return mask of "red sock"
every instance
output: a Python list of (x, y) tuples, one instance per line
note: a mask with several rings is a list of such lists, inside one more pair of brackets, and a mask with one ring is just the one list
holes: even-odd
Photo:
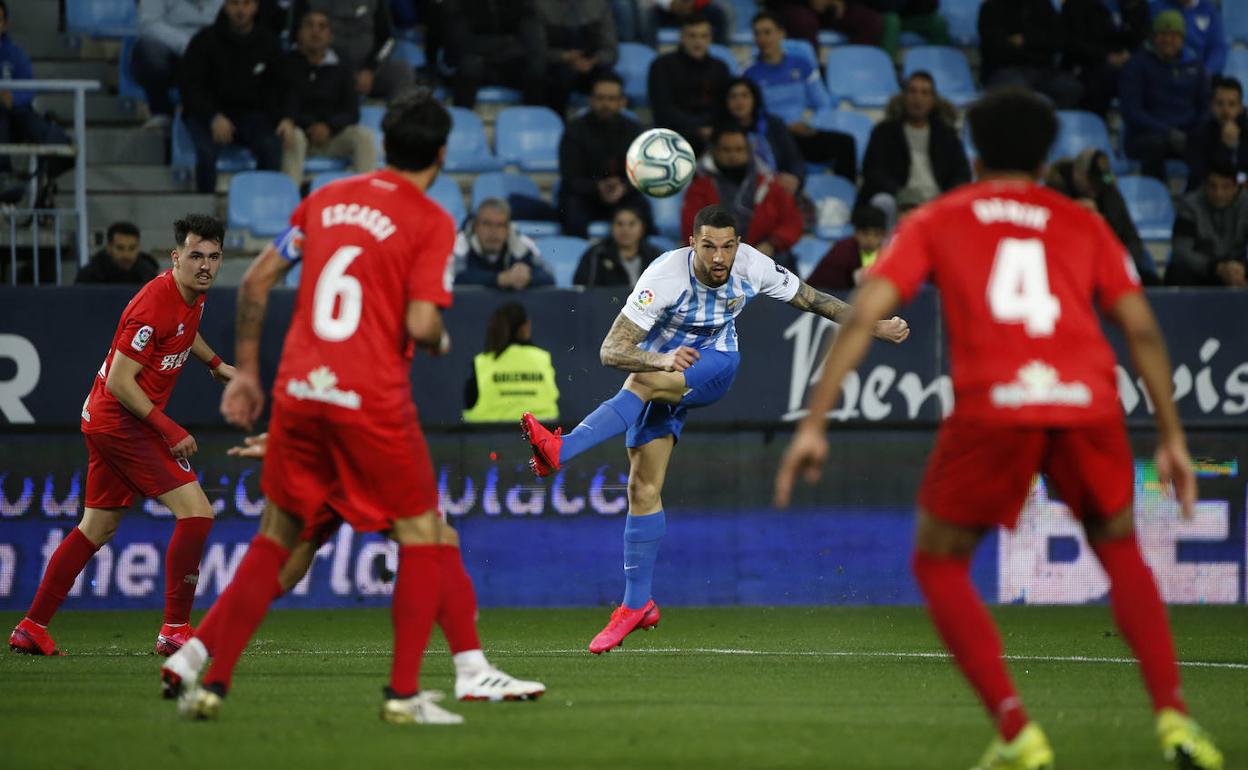
[(1110, 579), (1110, 600), (1116, 623), (1140, 664), (1140, 669), (1156, 711), (1170, 707), (1186, 714), (1186, 708), (1182, 695), (1175, 650), (1165, 608), (1151, 571), (1143, 559), (1135, 537), (1131, 536), (1093, 544), (1093, 549)]
[(205, 517), (190, 517), (177, 520), (174, 530), (166, 551), (166, 584), (164, 624), (188, 624), (195, 595), (199, 572), (199, 566), (206, 540), (213, 524), (213, 519)]
[(394, 628), (394, 642), (392, 672), (389, 687), (396, 697), (409, 697), (419, 691), (419, 672), (422, 659), (438, 612), (441, 589), (439, 548), (431, 545), (400, 546), (398, 569), (392, 601), (392, 620)]
[(289, 555), (288, 550), (269, 538), (257, 535), (252, 541), (233, 579), (205, 617), (196, 635), (205, 645), (212, 656), (212, 662), (203, 680), (205, 684), (217, 684), (228, 690), (231, 682), (232, 672), (244, 648), (262, 621), (277, 591), (275, 587), (281, 569)]
[(443, 632), (453, 655), (464, 651), (481, 649), (477, 628), (477, 606), (474, 588), (470, 577), (464, 568), (460, 548), (453, 546), (440, 546), (441, 592), (437, 621)]
[(916, 552), (913, 559), (913, 568), (933, 621), (946, 646), (992, 716), (1002, 738), (1007, 741), (1013, 740), (1027, 723), (1028, 718), (1010, 678), (1002, 656), (1003, 649), (997, 629), (975, 589), (969, 575), (970, 559), (937, 556)]
[(27, 615), (31, 621), (46, 627), (68, 594), (77, 578), (98, 549), (76, 526), (60, 543), (51, 558)]

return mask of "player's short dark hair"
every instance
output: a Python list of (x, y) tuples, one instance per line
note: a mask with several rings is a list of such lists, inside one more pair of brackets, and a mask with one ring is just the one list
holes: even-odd
[(759, 21), (768, 20), (772, 22), (783, 32), (785, 28), (778, 14), (769, 9), (764, 9), (753, 15), (750, 25), (752, 29)]
[(224, 245), (225, 226), (222, 221), (210, 215), (190, 213), (173, 223), (175, 239), (175, 243), (180, 247), (185, 246), (188, 235), (193, 234), (197, 235), (202, 240)]
[(886, 216), (884, 212), (872, 204), (865, 204), (856, 207), (853, 211), (851, 217), (851, 224), (855, 230), (876, 229), (882, 230), (886, 229)]
[(624, 80), (618, 73), (613, 70), (608, 70), (604, 69), (598, 71), (593, 77), (590, 84), (590, 93), (599, 83), (606, 82), (613, 83), (619, 86), (622, 92), (624, 89)]
[(681, 18), (679, 28), (682, 30), (690, 26), (705, 24), (710, 25), (711, 23), (709, 18), (703, 11), (696, 11)]
[(128, 221), (118, 221), (113, 223), (107, 228), (106, 235), (106, 240), (111, 242), (115, 235), (123, 235), (132, 236), (136, 238), (140, 238), (140, 230), (136, 225)]
[(1222, 89), (1233, 90), (1242, 98), (1243, 94), (1243, 87), (1241, 83), (1237, 78), (1228, 76), (1215, 76), (1212, 80), (1212, 90)]
[(446, 145), (451, 128), (450, 114), (433, 96), (429, 88), (417, 88), (392, 100), (382, 121), (386, 163), (400, 170), (412, 172), (427, 169), (435, 163), (442, 147)]
[(736, 219), (730, 210), (720, 204), (713, 204), (704, 207), (696, 214), (693, 224), (693, 235), (699, 234), (703, 227), (722, 228), (731, 228), (735, 231), (737, 227)]
[(1009, 87), (992, 91), (975, 102), (967, 111), (967, 121), (970, 127), (972, 139), (985, 168), (989, 171), (1034, 173), (1042, 166), (1057, 135), (1058, 123), (1053, 107), (1048, 101), (1033, 92), (1018, 87)]
[(933, 76), (928, 70), (916, 70), (906, 77), (905, 81), (905, 85), (908, 86), (910, 82), (916, 79), (926, 80), (931, 86), (934, 93), (936, 92), (936, 84)]
[(713, 126), (710, 142), (711, 146), (717, 146), (724, 135), (737, 134), (744, 136), (748, 140), (748, 133), (745, 128), (734, 122), (722, 122)]
[(1207, 175), (1211, 176), (1215, 175), (1235, 181), (1238, 176), (1238, 172), (1234, 164), (1227, 160), (1219, 159), (1211, 162), (1207, 169)]

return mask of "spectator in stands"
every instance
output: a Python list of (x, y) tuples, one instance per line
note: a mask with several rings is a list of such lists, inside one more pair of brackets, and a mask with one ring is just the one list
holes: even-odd
[(690, 15), (682, 20), (678, 50), (657, 56), (651, 65), (648, 76), (648, 92), (655, 124), (677, 131), (688, 141), (696, 154), (701, 154), (711, 133), (713, 119), (721, 96), (731, 76), (725, 63), (708, 53), (711, 42), (711, 25), (705, 16)]
[(509, 302), (497, 307), (488, 320), (484, 350), (473, 358), (473, 371), (465, 384), (463, 420), (472, 423), (513, 423), (527, 411), (542, 420), (557, 420), (559, 392), (550, 353), (532, 343), (532, 325), (525, 309), (519, 302)]
[(1062, 50), (1062, 33), (1059, 14), (1050, 0), (985, 0), (979, 11), (978, 22), (981, 56), (981, 80), (988, 89), (1006, 85), (1017, 85), (1036, 90), (1051, 98), (1058, 109), (1071, 109), (1078, 105), (1082, 92), (1081, 84), (1073, 75), (1058, 69), (1058, 58)]
[(783, 45), (785, 34), (778, 16), (772, 11), (765, 10), (758, 13), (752, 21), (754, 39), (759, 51), (758, 61), (745, 70), (744, 76), (758, 84), (763, 94), (768, 112), (784, 120), (805, 161), (831, 166), (834, 173), (852, 180), (857, 178), (855, 138), (843, 132), (818, 130), (811, 125), (813, 114), (832, 109), (831, 99), (824, 85), (817, 65), (804, 59), (785, 52)]
[(650, 222), (649, 206), (644, 196), (626, 182), (625, 159), (629, 145), (642, 131), (640, 124), (622, 112), (625, 102), (622, 79), (613, 72), (601, 72), (591, 87), (589, 111), (569, 122), (560, 140), (559, 163), (561, 178), (558, 205), (565, 234), (584, 238), (590, 221), (608, 219), (617, 207), (627, 205), (637, 208), (645, 221)]
[(1211, 112), (1189, 144), (1187, 161), (1189, 166), (1188, 191), (1194, 191), (1202, 185), (1209, 167), (1215, 164), (1225, 164), (1235, 169), (1241, 182), (1248, 173), (1248, 120), (1243, 103), (1243, 86), (1235, 77), (1214, 77), (1212, 83)]
[(549, 106), (563, 118), (571, 92), (587, 93), (599, 73), (611, 71), (618, 59), (619, 51), (613, 15), (606, 0), (537, 0), (537, 10), (545, 31), (548, 85), (547, 94)]
[(747, 131), (755, 159), (759, 164), (775, 171), (777, 182), (796, 197), (804, 182), (806, 174), (806, 163), (782, 118), (767, 113), (761, 90), (754, 81), (746, 77), (737, 77), (730, 81), (724, 100), (724, 108), (717, 122), (737, 125)]
[(1225, 286), (1248, 289), (1246, 274), (1248, 251), (1248, 198), (1237, 184), (1235, 169), (1226, 164), (1218, 163), (1209, 168), (1202, 189), (1185, 195), (1178, 206), (1173, 232), (1173, 253), (1165, 274), (1166, 284), (1184, 286)]
[[(1224, 24), (1217, 3), (1213, 0), (1150, 0), (1150, 9), (1154, 18), (1164, 11), (1175, 10), (1183, 16), (1186, 29), (1184, 44), (1184, 61), (1199, 61), (1208, 73), (1219, 76), (1224, 70), (1229, 48)], [(1232, 2), (1242, 2), (1242, 0), (1228, 0)]]
[(856, 288), (863, 280), (864, 272), (874, 264), (885, 238), (887, 222), (885, 212), (868, 204), (854, 208), (851, 218), (854, 233), (833, 245), (806, 279), (806, 283), (815, 288), (827, 290), (846, 290)]
[(280, 167), (282, 140), (278, 137), (293, 129), (293, 123), (282, 114), (282, 56), (276, 33), (255, 24), (258, 0), (226, 0), (222, 13), (214, 24), (195, 34), (187, 48), (181, 67), (181, 75), (184, 116), (196, 151), (196, 186), (200, 193), (212, 193), (216, 186), (216, 161), (221, 148), (233, 144), (247, 147), (255, 157), (259, 170), (276, 170)]
[(448, 63), (457, 69), (451, 82), (454, 105), (471, 109), (475, 105), (477, 91), (484, 85), (499, 85), (519, 89), (526, 104), (545, 104), (546, 54), (545, 31), (537, 15), (534, 0), (445, 0), (442, 11)]
[(304, 163), (307, 155), (350, 159), (353, 172), (362, 173), (377, 168), (377, 146), (373, 133), (359, 124), (359, 102), (352, 73), (342, 66), (332, 46), (332, 34), (328, 17), (320, 11), (307, 11), (299, 22), (296, 49), (287, 55), (285, 78), (285, 113), (292, 123), (282, 123), (283, 138), (282, 171), (298, 184), (302, 185)]
[(595, 243), (582, 255), (573, 279), (574, 285), (590, 287), (617, 286), (632, 288), (641, 274), (661, 252), (645, 240), (646, 225), (637, 209), (626, 206), (617, 209), (611, 221), (611, 231), (609, 237)]
[(714, 42), (721, 45), (728, 45), (730, 41), (731, 21), (729, 9), (732, 6), (726, 6), (714, 0), (650, 0), (649, 22), (646, 29), (647, 40), (652, 47), (657, 44), (656, 34), (659, 27), (683, 27), (692, 19), (704, 19), (710, 24)]
[(520, 233), (512, 222), (510, 205), (506, 201), (496, 198), (489, 198), (480, 203), (474, 216), (457, 236), (453, 251), (456, 268), (456, 286), (473, 285), (510, 290), (517, 290), (554, 285), (554, 279), (541, 257), (538, 248), (531, 238)]
[(1124, 126), (1126, 155), (1141, 162), (1143, 173), (1166, 181), (1165, 161), (1169, 158), (1185, 159), (1189, 136), (1201, 123), (1210, 102), (1210, 88), (1207, 73), (1199, 62), (1181, 61), (1185, 28), (1182, 15), (1176, 10), (1166, 10), (1153, 19), (1153, 42), (1136, 53), (1125, 66), (1120, 78), (1119, 97)]
[(343, 67), (354, 74), (356, 92), (361, 96), (389, 100), (415, 86), (414, 70), (404, 62), (389, 55), (394, 46), (393, 35), (388, 5), (384, 0), (296, 0), (294, 7), (294, 18), (299, 20), (309, 11), (319, 11), (328, 17), (334, 37), (335, 51)]
[(885, 119), (873, 128), (863, 163), (863, 181), (859, 200), (868, 202), (885, 212), (890, 230), (900, 212), (904, 212), (970, 180), (970, 169), (964, 149), (955, 129), (956, 111), (952, 104), (938, 96), (932, 76), (924, 71), (916, 71), (906, 80), (903, 93), (894, 97), (886, 108)]
[(939, 12), (939, 0), (868, 0), (870, 6), (881, 14), (883, 30), (879, 46), (895, 58), (900, 48), (900, 36), (903, 31), (918, 35), (929, 45), (950, 45), (947, 22)]
[(682, 232), (692, 233), (694, 217), (705, 205), (722, 204), (734, 213), (737, 223), (737, 232), (744, 235), (743, 240), (786, 267), (794, 266), (790, 248), (800, 239), (803, 229), (803, 219), (795, 199), (776, 179), (772, 170), (758, 166), (754, 161), (746, 131), (738, 126), (727, 125), (716, 127), (711, 140), (711, 151), (699, 162), (699, 170), (686, 192), (682, 207)]
[(797, 39), (806, 40), (818, 51), (818, 33), (821, 28), (835, 31), (847, 37), (850, 44), (875, 46), (880, 45), (884, 29), (884, 22), (880, 14), (860, 0), (767, 0), (765, 5), (777, 15), (787, 36)]
[(1062, 158), (1051, 164), (1045, 182), (1047, 186), (1064, 194), (1101, 215), (1131, 255), (1143, 285), (1153, 286), (1161, 283), (1154, 260), (1146, 248), (1132, 220), (1125, 201), (1115, 182), (1108, 156), (1097, 148), (1087, 148), (1074, 158)]
[(160, 265), (149, 254), (140, 251), (140, 231), (132, 222), (119, 221), (111, 224), (107, 230), (105, 247), (93, 255), (90, 261), (78, 271), (75, 284), (125, 284), (142, 285), (156, 277), (160, 271)]
[(1147, 37), (1150, 19), (1146, 0), (1120, 0), (1118, 13), (1113, 13), (1103, 0), (1065, 0), (1060, 14), (1064, 40), (1062, 67), (1077, 77), (1084, 89), (1079, 108), (1105, 116), (1111, 102), (1117, 94), (1119, 74), (1133, 52), (1137, 50)]
[(144, 0), (139, 4), (137, 15), (139, 33), (131, 52), (131, 65), (134, 79), (145, 91), (150, 117), (144, 128), (165, 128), (170, 124), (174, 108), (168, 92), (176, 85), (179, 64), (193, 36), (200, 30), (213, 24), (225, 0)]
[(647, 34), (647, 22), (643, 20), (643, 10), (641, 6), (641, 0), (610, 0), (611, 9), (616, 28), (617, 37), (620, 41), (637, 42), (647, 42), (653, 46), (653, 39)]

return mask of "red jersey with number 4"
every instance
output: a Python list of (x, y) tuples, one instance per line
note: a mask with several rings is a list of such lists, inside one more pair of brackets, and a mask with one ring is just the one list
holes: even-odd
[(395, 172), (384, 170), (348, 178), (328, 185), (307, 197), (291, 215), (290, 228), (278, 239), (278, 251), (286, 260), (303, 262), (296, 302), (275, 383), (274, 397), (290, 413), (318, 414), (347, 415), (362, 413), (379, 419), (415, 417), (409, 374), (414, 347), (405, 325), (406, 309), (410, 301), (428, 301), (443, 309), (451, 305), (452, 265), (450, 261), (455, 234), (452, 218), (414, 185)]
[(947, 324), (956, 416), (998, 423), (1063, 426), (1120, 417), (1113, 352), (1102, 332), (1095, 307), (1107, 311), (1126, 293), (1139, 290), (1139, 280), (1129, 254), (1100, 217), (1052, 190), (1027, 182), (987, 181), (961, 187), (908, 215), (871, 272), (892, 281), (907, 302), (928, 279), (940, 290), (942, 311)]
[(172, 271), (165, 271), (140, 289), (123, 311), (109, 351), (94, 381), (92, 389), (83, 406), (81, 428), (84, 433), (121, 433), (141, 424), (106, 388), (107, 376), (118, 351), (143, 365), (136, 379), (139, 386), (156, 407), (164, 410), (177, 379), (190, 355), (203, 312), (206, 297), (202, 293), (188, 306), (177, 287)]

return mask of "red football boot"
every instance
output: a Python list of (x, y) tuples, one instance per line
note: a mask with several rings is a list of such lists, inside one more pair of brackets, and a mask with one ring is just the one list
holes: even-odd
[(64, 654), (57, 649), (54, 641), (48, 633), (46, 628), (35, 623), (28, 618), (24, 618), (14, 629), (9, 638), (9, 645), (11, 649), (19, 653), (35, 655), (52, 656), (59, 656)]
[(648, 629), (657, 625), (659, 621), (659, 611), (654, 601), (650, 600), (640, 609), (630, 609), (622, 605), (616, 608), (605, 628), (595, 636), (589, 645), (589, 652), (596, 654), (600, 654), (621, 645), (626, 636), (639, 628)]
[(189, 623), (173, 626), (163, 624), (158, 635), (155, 646), (155, 653), (164, 657), (169, 657), (180, 649), (194, 635), (194, 630)]
[(522, 434), (531, 447), (533, 455), (530, 461), (530, 467), (538, 477), (544, 477), (561, 469), (559, 459), (562, 442), (561, 428), (557, 428), (553, 433), (548, 430), (529, 412), (522, 414), (521, 422)]

